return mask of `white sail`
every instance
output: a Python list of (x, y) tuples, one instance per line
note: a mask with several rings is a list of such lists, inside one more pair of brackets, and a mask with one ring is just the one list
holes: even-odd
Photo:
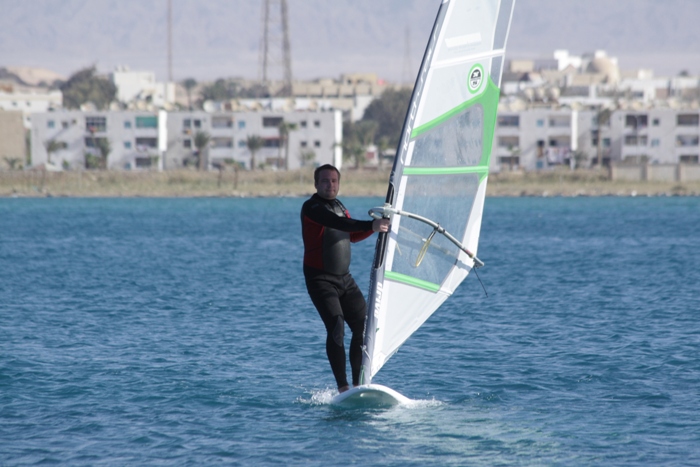
[(369, 384), (373, 376), (398, 349), (453, 292), (475, 265), (496, 117), (506, 42), (515, 0), (444, 0), (440, 7), (411, 99), (389, 184), (385, 207), (374, 212), (393, 218), (390, 234), (379, 234), (371, 278), (368, 316), (365, 330), (362, 383)]

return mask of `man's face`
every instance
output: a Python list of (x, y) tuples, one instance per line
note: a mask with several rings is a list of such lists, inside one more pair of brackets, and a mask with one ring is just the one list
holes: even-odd
[(314, 185), (319, 196), (325, 199), (332, 200), (336, 198), (339, 188), (339, 175), (333, 170), (327, 169), (329, 170), (322, 170), (319, 174), (318, 182)]

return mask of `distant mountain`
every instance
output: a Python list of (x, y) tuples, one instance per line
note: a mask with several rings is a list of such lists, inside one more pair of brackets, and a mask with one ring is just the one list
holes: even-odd
[[(48, 68), (64, 75), (93, 64), (106, 73), (120, 63), (136, 70), (154, 70), (160, 80), (167, 78), (166, 0), (34, 0), (30, 1), (0, 0), (0, 66), (30, 66)], [(576, 54), (601, 48), (618, 57), (623, 68), (642, 67), (657, 68), (657, 72), (674, 73), (686, 68), (692, 73), (700, 73), (700, 40), (696, 24), (700, 14), (700, 0), (517, 0), (508, 51), (513, 56), (550, 56), (554, 49), (565, 48)], [(394, 80), (401, 80), (406, 54), (406, 29), (410, 29), (410, 66), (416, 72), (440, 0), (289, 0), (293, 74), (301, 78), (338, 75), (343, 72), (375, 71), (381, 76)], [(261, 23), (261, 0), (173, 0), (173, 37), (174, 75), (177, 80), (190, 76), (201, 80), (224, 76), (257, 77)]]

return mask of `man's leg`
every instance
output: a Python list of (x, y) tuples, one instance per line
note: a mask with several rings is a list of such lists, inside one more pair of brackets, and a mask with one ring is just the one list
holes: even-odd
[(344, 326), (343, 313), (338, 295), (338, 289), (331, 282), (323, 280), (313, 280), (307, 282), (307, 287), (312, 301), (324, 323), (327, 332), (326, 345), (326, 353), (338, 387), (340, 389), (348, 386), (346, 371), (346, 355), (344, 345)]
[(362, 350), (364, 329), (367, 310), (366, 302), (364, 296), (352, 277), (348, 274), (344, 279), (345, 292), (340, 298), (340, 303), (345, 320), (348, 324), (352, 332), (350, 348), (350, 360), (353, 385), (356, 386), (360, 384), (360, 375), (362, 359)]

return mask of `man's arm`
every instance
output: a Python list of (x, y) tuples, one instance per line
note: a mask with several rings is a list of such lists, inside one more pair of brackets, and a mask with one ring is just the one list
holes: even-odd
[(323, 226), (342, 231), (351, 233), (355, 232), (368, 233), (369, 235), (374, 231), (373, 226), (373, 221), (364, 221), (355, 219), (348, 217), (341, 217), (332, 212), (325, 207), (318, 203), (313, 203), (306, 206), (303, 215), (312, 221)]

